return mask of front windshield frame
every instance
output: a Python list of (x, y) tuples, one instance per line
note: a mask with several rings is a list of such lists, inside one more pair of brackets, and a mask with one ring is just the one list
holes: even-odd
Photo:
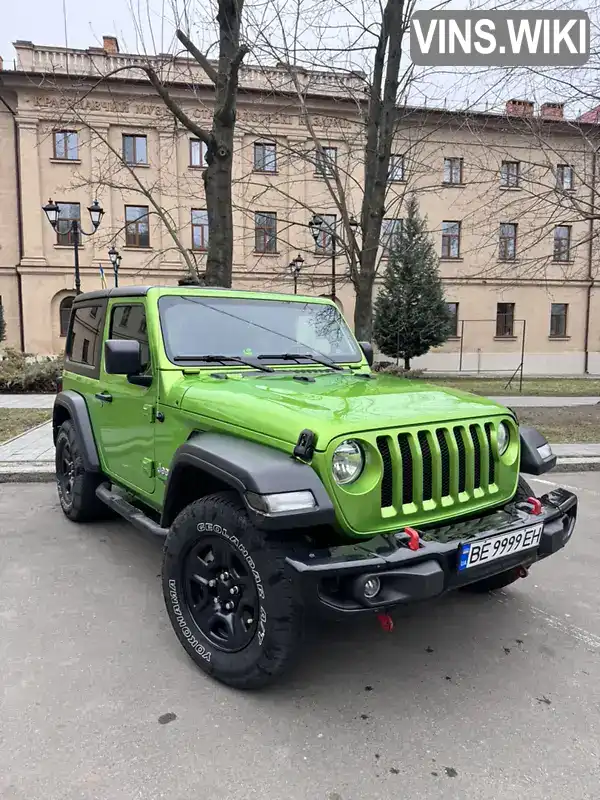
[[(268, 327), (268, 321), (265, 325), (241, 320), (247, 324), (261, 328), (268, 332), (272, 332), (281, 338), (281, 345), (275, 348), (277, 352), (293, 352), (294, 346), (302, 352), (329, 359), (336, 364), (360, 364), (364, 357), (362, 351), (339, 309), (335, 305), (306, 299), (294, 300), (283, 298), (248, 298), (237, 295), (200, 295), (183, 293), (174, 294), (168, 293), (158, 298), (158, 312), (164, 351), (169, 361), (180, 369), (185, 368), (204, 367), (209, 368), (243, 366), (233, 360), (238, 356), (245, 357), (243, 353), (233, 354), (219, 351), (219, 355), (230, 356), (231, 360), (225, 358), (222, 364), (204, 360), (200, 358), (194, 359), (191, 355), (216, 355), (216, 348), (203, 352), (201, 343), (192, 354), (173, 352), (168, 333), (168, 323), (165, 319), (166, 307), (177, 301), (195, 302), (201, 311), (204, 305), (224, 315), (225, 322), (228, 318), (241, 319), (233, 310), (214, 308), (230, 302), (235, 303), (261, 304), (270, 303), (281, 305), (309, 305), (331, 309), (337, 318), (342, 336), (353, 349), (347, 353), (337, 355), (322, 351), (300, 341)], [(318, 366), (313, 362), (301, 357), (298, 362), (280, 359), (261, 359), (262, 364), (302, 368)], [(263, 354), (255, 352), (254, 357)], [(184, 355), (184, 359), (177, 358)]]

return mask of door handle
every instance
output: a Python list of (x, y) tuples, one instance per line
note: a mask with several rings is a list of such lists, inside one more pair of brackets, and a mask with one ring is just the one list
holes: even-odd
[(113, 398), (111, 394), (107, 392), (101, 392), (95, 394), (96, 399), (100, 400), (101, 402), (105, 402), (109, 403), (112, 402)]

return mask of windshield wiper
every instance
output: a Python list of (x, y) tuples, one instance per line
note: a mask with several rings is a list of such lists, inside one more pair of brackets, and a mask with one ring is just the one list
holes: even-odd
[(280, 353), (278, 354), (261, 354), (257, 356), (257, 359), (275, 359), (298, 362), (301, 359), (307, 359), (324, 366), (337, 370), (343, 371), (345, 368), (323, 355), (316, 356), (309, 353)]
[(265, 372), (274, 372), (275, 370), (271, 367), (261, 364), (257, 359), (247, 358), (236, 356), (206, 354), (204, 355), (188, 356), (186, 355), (174, 356), (173, 361), (195, 362), (200, 361), (211, 363), (212, 362), (225, 362), (230, 361), (252, 367)]

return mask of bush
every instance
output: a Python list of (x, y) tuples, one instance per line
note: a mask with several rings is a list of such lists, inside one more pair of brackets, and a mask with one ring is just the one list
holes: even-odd
[(27, 355), (8, 348), (0, 364), (0, 393), (53, 393), (57, 391), (63, 367), (62, 359), (48, 358), (31, 362)]
[(419, 379), (423, 378), (425, 371), (424, 369), (414, 369), (406, 370), (403, 366), (388, 362), (382, 361), (374, 364), (373, 369), (374, 371), (395, 376), (396, 377), (408, 379)]

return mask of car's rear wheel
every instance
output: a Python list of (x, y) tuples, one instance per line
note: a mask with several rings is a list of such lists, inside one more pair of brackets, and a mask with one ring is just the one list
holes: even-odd
[(61, 426), (57, 435), (55, 457), (55, 465), (58, 495), (62, 510), (69, 519), (76, 522), (86, 522), (103, 519), (110, 515), (109, 509), (96, 496), (96, 489), (102, 479), (102, 475), (86, 471), (76, 431), (71, 420), (66, 420)]
[(196, 501), (181, 512), (173, 523), (165, 544), (163, 567), (163, 589), (168, 615), (181, 644), (198, 666), (218, 680), (239, 689), (254, 689), (272, 682), (290, 666), (298, 649), (303, 629), (303, 608), (297, 589), (286, 568), (285, 559), (289, 546), (253, 526), (237, 494), (223, 491)]
[[(483, 593), (497, 591), (506, 587), (517, 581), (520, 576), (520, 567), (516, 567), (465, 586), (463, 590), (478, 593)], [(535, 492), (523, 477), (519, 476), (517, 491), (515, 495), (514, 502), (521, 502), (530, 497), (535, 496)]]

